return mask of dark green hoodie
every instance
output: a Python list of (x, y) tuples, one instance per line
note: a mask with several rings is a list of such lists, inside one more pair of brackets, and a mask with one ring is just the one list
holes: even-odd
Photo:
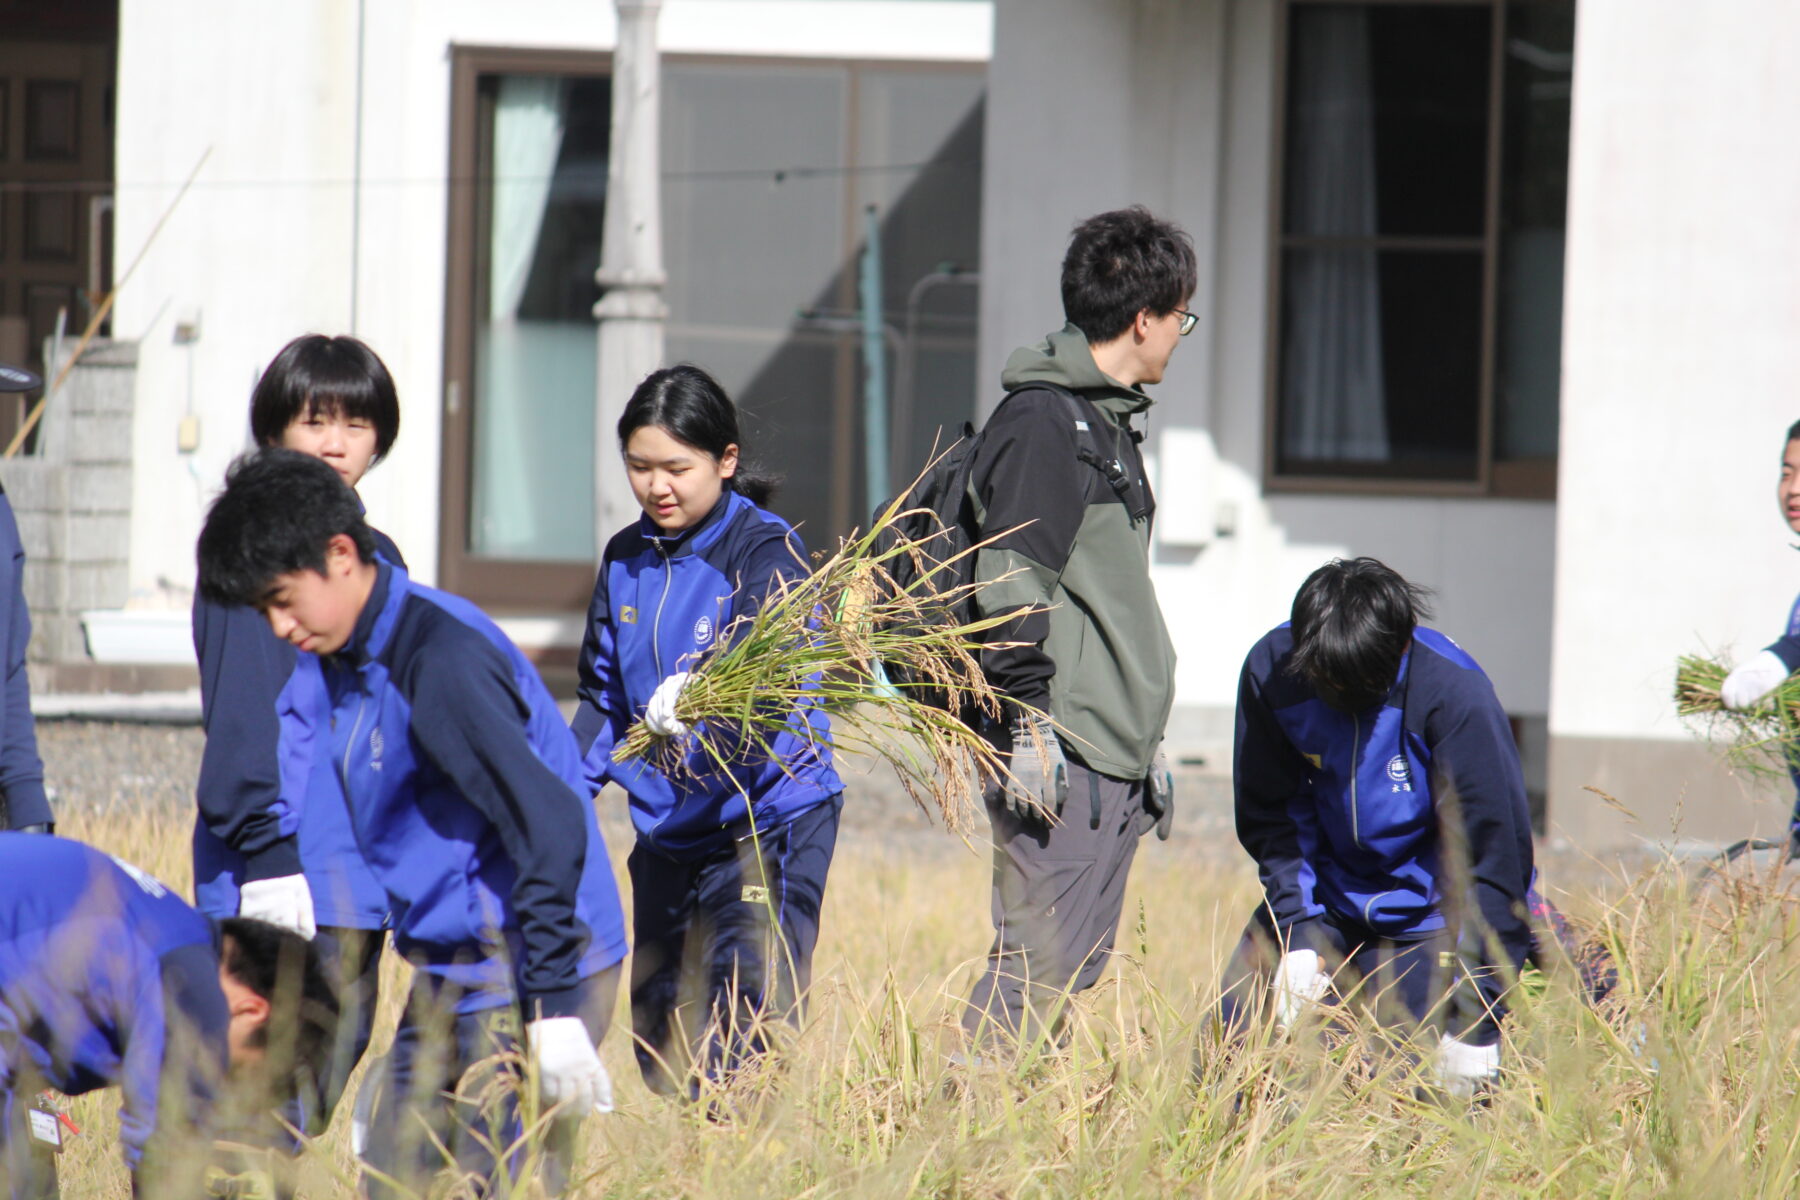
[[(1172, 704), (1175, 657), (1149, 575), (1149, 550), (1154, 504), (1130, 418), (1153, 404), (1149, 395), (1111, 379), (1096, 366), (1084, 335), (1071, 324), (1036, 346), (1020, 348), (1011, 355), (1001, 378), (1010, 395), (990, 419), (973, 465), (971, 486), (987, 536), (1003, 535), (977, 555), (976, 578), (987, 584), (976, 600), (985, 613), (999, 613), (1030, 605), (1045, 609), (1011, 622), (992, 639), (1026, 644), (986, 652), (982, 659), (991, 679), (1012, 698), (1047, 710), (1066, 731), (1065, 751), (1100, 773), (1122, 779), (1143, 778), (1160, 743)], [(1101, 459), (1118, 460), (1124, 493), (1079, 455), (1085, 446)], [(1064, 397), (1033, 384), (1054, 384), (1080, 395), (1093, 407), (1077, 418)]]

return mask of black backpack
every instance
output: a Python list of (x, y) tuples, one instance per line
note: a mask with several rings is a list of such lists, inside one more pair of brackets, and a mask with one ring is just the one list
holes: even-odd
[[(890, 556), (883, 565), (896, 588), (952, 597), (928, 614), (941, 625), (966, 624), (978, 619), (973, 592), (976, 555), (968, 551), (983, 538), (970, 485), (976, 454), (987, 433), (964, 421), (959, 440), (937, 454), (908, 491), (879, 505), (871, 516), (871, 528), (898, 501), (903, 512), (876, 536), (873, 547), (877, 554), (894, 550), (905, 539), (913, 549)], [(1131, 509), (1134, 519), (1146, 515), (1143, 497), (1131, 498), (1126, 470), (1116, 457), (1104, 457), (1089, 443), (1078, 448), (1078, 458), (1100, 472)], [(1102, 426), (1090, 402), (1067, 389), (1049, 383), (1032, 383), (1008, 393), (1001, 406), (1023, 391), (1049, 391), (1060, 397), (1071, 421), (1091, 430)], [(914, 698), (947, 710), (953, 707), (942, 690), (926, 685), (902, 665), (885, 660), (880, 664), (889, 682), (908, 691)], [(975, 714), (958, 711), (959, 716), (971, 720)], [(919, 582), (929, 573), (930, 583)]]

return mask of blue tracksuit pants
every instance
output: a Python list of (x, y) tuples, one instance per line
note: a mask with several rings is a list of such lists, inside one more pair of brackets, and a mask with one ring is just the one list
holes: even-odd
[[(424, 1195), (436, 1173), (449, 1165), (440, 1146), (448, 1148), (460, 1172), (493, 1182), (503, 1170), (493, 1150), (517, 1145), (523, 1130), (514, 1098), (515, 1080), (498, 1077), (507, 1067), (483, 1063), (496, 1055), (521, 1050), (523, 1028), (517, 1007), (505, 1006), (458, 1014), (461, 991), (420, 969), (416, 974), (389, 1054), (373, 1068), (379, 1072), (363, 1162), (404, 1189), (399, 1192), (366, 1171), (364, 1188), (369, 1197)], [(604, 1037), (614, 1008), (621, 969), (617, 964), (582, 981), (581, 1015), (596, 1046)], [(541, 1181), (548, 1195), (561, 1195), (570, 1178), (580, 1117), (556, 1122), (548, 1135)], [(515, 1156), (504, 1165), (509, 1172), (521, 1166)]]
[(768, 1018), (799, 1022), (809, 982), (825, 885), (836, 842), (842, 798), (840, 793), (775, 827), (738, 837), (710, 855), (688, 861), (670, 859), (638, 842), (628, 859), (634, 907), (631, 1007), (640, 1071), (652, 1091), (698, 1098), (700, 1078), (721, 1079), (768, 1048), (762, 1024)]
[[(1441, 1022), (1448, 1000), (1449, 973), (1439, 966), (1442, 954), (1455, 951), (1455, 939), (1448, 930), (1438, 930), (1407, 941), (1385, 938), (1365, 926), (1327, 914), (1320, 919), (1303, 923), (1291, 949), (1309, 948), (1318, 952), (1340, 996), (1351, 992), (1385, 1024), (1405, 1028)], [(1221, 1018), (1227, 1029), (1241, 1029), (1257, 1016), (1256, 1007), (1267, 994), (1257, 981), (1267, 984), (1283, 951), (1266, 908), (1260, 908), (1249, 921), (1221, 981)]]

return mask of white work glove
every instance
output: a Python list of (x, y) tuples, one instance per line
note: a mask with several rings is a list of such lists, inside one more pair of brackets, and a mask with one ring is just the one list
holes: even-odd
[(541, 1095), (548, 1105), (566, 1105), (565, 1115), (574, 1117), (611, 1112), (614, 1106), (610, 1076), (601, 1062), (585, 1025), (578, 1016), (539, 1018), (526, 1024), (526, 1039), (531, 1061), (538, 1074)]
[(1472, 1099), (1482, 1088), (1493, 1083), (1499, 1076), (1499, 1045), (1477, 1046), (1466, 1043), (1446, 1034), (1442, 1036), (1434, 1062), (1434, 1075), (1439, 1086), (1455, 1098)]
[(240, 885), (239, 916), (265, 921), (293, 931), (310, 940), (317, 932), (314, 904), (309, 885), (302, 873), (245, 882)]
[(646, 706), (644, 722), (651, 732), (663, 736), (685, 735), (689, 730), (689, 726), (675, 717), (676, 706), (682, 691), (689, 681), (691, 673), (683, 670), (665, 678), (655, 689)]
[(1785, 663), (1771, 651), (1764, 650), (1730, 672), (1720, 687), (1720, 699), (1726, 708), (1741, 711), (1755, 707), (1757, 702), (1782, 683), (1790, 673)]
[(1274, 972), (1272, 988), (1277, 1025), (1284, 1029), (1292, 1027), (1307, 1008), (1323, 999), (1330, 985), (1330, 976), (1324, 969), (1318, 953), (1308, 948), (1284, 952)]

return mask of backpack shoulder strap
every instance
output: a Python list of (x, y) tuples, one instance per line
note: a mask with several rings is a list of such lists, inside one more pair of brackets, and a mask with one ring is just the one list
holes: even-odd
[(1110, 454), (1096, 449), (1098, 428), (1105, 423), (1091, 401), (1071, 389), (1050, 382), (1035, 382), (1008, 393), (1008, 398), (1021, 392), (1035, 390), (1050, 392), (1059, 396), (1078, 433), (1085, 432), (1087, 436), (1078, 438), (1077, 458), (1100, 473), (1125, 506), (1134, 521), (1141, 520), (1148, 516), (1150, 510), (1144, 499), (1132, 486), (1129, 472), (1117, 454)]

